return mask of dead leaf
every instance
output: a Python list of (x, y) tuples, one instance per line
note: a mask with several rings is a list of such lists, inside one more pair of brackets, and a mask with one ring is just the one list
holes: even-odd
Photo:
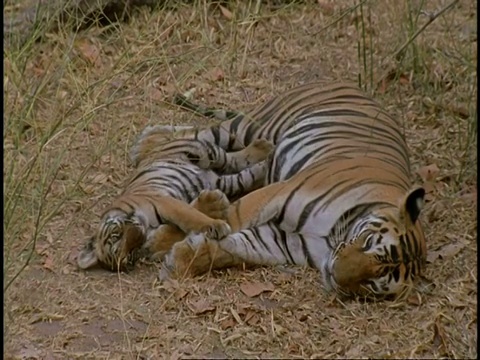
[(173, 360), (177, 360), (181, 359), (183, 354), (177, 349), (175, 349), (173, 353), (170, 355), (170, 359)]
[(175, 94), (179, 93), (179, 91), (177, 87), (173, 84), (168, 83), (157, 87), (162, 92), (164, 96), (162, 100), (161, 98), (161, 101), (165, 101), (167, 99), (171, 99), (173, 98)]
[(471, 115), (471, 114), (466, 104), (450, 104), (450, 105), (446, 107), (453, 113), (463, 119), (468, 119)]
[(35, 250), (38, 255), (43, 255), (45, 254), (47, 250), (51, 245), (47, 243), (39, 243), (38, 241), (35, 245)]
[(223, 16), (228, 20), (232, 20), (233, 16), (232, 12), (225, 7), (221, 5), (219, 5), (219, 7), (221, 11)]
[(97, 174), (90, 178), (90, 180), (92, 183), (99, 184), (104, 184), (108, 182), (108, 180), (109, 176), (105, 174)]
[(435, 194), (438, 186), (437, 187), (438, 183), (427, 181), (428, 182), (424, 182), (422, 185), (425, 191), (425, 201), (427, 202), (431, 201), (435, 198)]
[(161, 90), (154, 87), (151, 87), (148, 92), (149, 94), (150, 99), (155, 101), (156, 102), (160, 102), (165, 101), (165, 96), (164, 91)]
[(215, 306), (210, 303), (206, 300), (205, 299), (201, 299), (199, 300), (191, 303), (189, 307), (196, 315), (199, 315), (207, 313), (215, 310)]
[(390, 85), (395, 80), (397, 80), (401, 85), (405, 85), (409, 83), (410, 83), (410, 79), (406, 74), (402, 73), (398, 73), (397, 69), (392, 69), (387, 74), (383, 76), (377, 84), (377, 90), (380, 94), (384, 94)]
[(212, 81), (221, 81), (225, 78), (223, 70), (219, 68), (214, 68), (210, 73), (210, 77)]
[(77, 42), (77, 47), (81, 54), (83, 58), (96, 67), (102, 66), (101, 65), (100, 51), (97, 46), (86, 40), (85, 40)]
[(410, 79), (404, 74), (401, 74), (398, 80), (401, 85), (408, 85), (410, 83)]
[(448, 244), (443, 246), (436, 250), (432, 251), (429, 252), (427, 256), (427, 262), (432, 263), (439, 258), (442, 259), (455, 256), (457, 254), (467, 245), (461, 242), (456, 242), (454, 243)]
[(477, 191), (477, 187), (476, 186), (472, 186), (468, 188), (467, 188), (461, 196), (460, 194), (460, 198), (465, 200), (468, 202), (473, 202), (475, 205), (477, 202), (478, 195)]
[[(245, 316), (247, 312), (250, 307), (250, 305), (246, 304), (239, 304), (241, 305), (237, 305), (237, 310), (232, 311), (232, 315), (236, 316), (235, 315), (236, 313), (237, 317), (239, 315)], [(241, 322), (241, 321), (242, 320), (238, 321)]]
[(257, 296), (266, 291), (272, 291), (274, 290), (274, 286), (271, 282), (265, 283), (254, 282), (250, 283), (245, 283), (240, 286), (241, 291), (246, 295), (249, 297), (253, 297)]
[(43, 262), (43, 268), (44, 268), (53, 272), (54, 272), (54, 263), (52, 257), (48, 254), (46, 254), (46, 255)]
[(430, 181), (425, 181), (422, 186), (427, 194), (432, 193), (434, 193), (436, 189), (436, 184)]
[(175, 298), (178, 300), (180, 300), (184, 298), (189, 292), (190, 291), (180, 288), (175, 292)]
[(439, 172), (439, 168), (436, 164), (432, 164), (420, 168), (417, 170), (417, 174), (419, 175), (424, 182), (434, 182)]
[(179, 289), (179, 283), (177, 280), (168, 278), (164, 282), (163, 280), (162, 287), (170, 293), (171, 293)]
[(75, 247), (72, 247), (67, 259), (67, 262), (68, 264), (76, 266), (77, 264), (77, 258), (79, 254), (80, 251), (78, 247), (77, 246), (73, 246)]
[(444, 353), (446, 351), (447, 347), (447, 340), (443, 325), (442, 324), (440, 320), (440, 317), (437, 317), (434, 324), (434, 329), (433, 344), (435, 348), (440, 349), (440, 351)]
[(251, 326), (256, 324), (260, 322), (260, 317), (255, 312), (250, 310), (246, 315), (245, 320), (246, 323)]
[(377, 92), (380, 94), (385, 94), (386, 91), (388, 86), (387, 80), (386, 78), (382, 78), (377, 85)]
[(42, 355), (41, 351), (32, 345), (28, 345), (24, 346), (19, 352), (19, 354), (18, 354), (20, 359), (41, 359)]
[(410, 305), (416, 306), (420, 306), (422, 302), (421, 296), (417, 293), (417, 294), (410, 295), (407, 299), (406, 302)]
[(322, 13), (325, 15), (333, 15), (335, 11), (335, 7), (334, 2), (332, 2), (325, 0), (317, 0), (317, 2), (320, 8)]
[(228, 317), (220, 322), (220, 327), (224, 330), (226, 330), (230, 328), (233, 328), (237, 323), (232, 317)]

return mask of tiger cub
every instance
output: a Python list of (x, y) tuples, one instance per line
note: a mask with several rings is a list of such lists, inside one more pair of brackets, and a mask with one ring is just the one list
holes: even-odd
[[(100, 223), (95, 233), (86, 243), (77, 258), (77, 264), (82, 269), (87, 269), (97, 265), (112, 271), (131, 269), (138, 258), (152, 252), (166, 251), (177, 241), (182, 240), (188, 232), (206, 232), (210, 238), (219, 239), (230, 233), (230, 226), (223, 220), (229, 202), (225, 195), (234, 198), (239, 197), (261, 186), (266, 173), (265, 160), (274, 148), (269, 141), (259, 140), (239, 151), (228, 153), (216, 146), (197, 140), (175, 139), (165, 126), (147, 127), (141, 134), (131, 153), (131, 159), (137, 168), (124, 190), (102, 214)], [(153, 242), (147, 242), (147, 236), (158, 240)], [(227, 173), (219, 176), (213, 169)], [(159, 243), (160, 233), (162, 239)]]

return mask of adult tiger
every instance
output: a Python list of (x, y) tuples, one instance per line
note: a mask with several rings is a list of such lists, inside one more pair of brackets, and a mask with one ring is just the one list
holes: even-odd
[[(100, 224), (94, 236), (89, 239), (77, 258), (79, 268), (86, 269), (98, 264), (112, 271), (130, 268), (140, 255), (168, 250), (175, 241), (182, 240), (189, 231), (206, 232), (212, 238), (225, 237), (230, 231), (229, 225), (221, 218), (225, 216), (229, 201), (225, 196), (238, 197), (258, 187), (264, 180), (266, 169), (264, 160), (271, 151), (272, 145), (266, 140), (256, 141), (244, 149), (235, 153), (228, 153), (213, 145), (197, 140), (171, 139), (171, 133), (162, 127), (149, 127), (144, 130), (131, 153), (132, 161), (138, 168), (122, 193), (102, 215)], [(225, 172), (238, 172), (230, 175), (218, 175), (211, 169), (220, 169)], [(155, 240), (161, 236), (162, 241)]]
[[(210, 142), (230, 151), (246, 146), (258, 139), (268, 139), (276, 145), (269, 167), (266, 186), (243, 197), (231, 205), (227, 219), (234, 233), (216, 242), (201, 234), (191, 234), (183, 241), (176, 244), (166, 256), (162, 276), (174, 273), (199, 274), (209, 269), (234, 265), (242, 262), (265, 265), (290, 263), (315, 267), (321, 271), (325, 287), (342, 295), (355, 295), (379, 297), (405, 295), (410, 288), (415, 277), (421, 273), (426, 257), (426, 245), (419, 218), (425, 192), (422, 188), (412, 186), (408, 153), (400, 122), (391, 117), (381, 106), (352, 84), (341, 83), (328, 85), (316, 83), (297, 87), (278, 96), (245, 115), (241, 114), (207, 130), (184, 132), (183, 136)], [(185, 104), (198, 112), (216, 115), (217, 111)]]

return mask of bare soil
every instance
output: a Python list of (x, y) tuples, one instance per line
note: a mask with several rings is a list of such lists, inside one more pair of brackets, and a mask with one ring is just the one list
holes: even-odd
[[(322, 0), (272, 9), (233, 2), (222, 9), (200, 2), (174, 10), (140, 11), (126, 24), (90, 29), (74, 34), (64, 31), (48, 33), (44, 42), (32, 45), (28, 53), (4, 53), (4, 150), (4, 189), (7, 200), (16, 197), (18, 206), (4, 208), (12, 217), (5, 229), (4, 279), (7, 284), (32, 255), (28, 264), (5, 292), (4, 357), (10, 359), (310, 358), (477, 358), (477, 301), (476, 14), (475, 3), (462, 0), (424, 29), (402, 59), (391, 57), (412, 35), (406, 24), (407, 2), (415, 13), (424, 2), (384, 0), (364, 5), (363, 22), (359, 9), (348, 11), (352, 1)], [(342, 302), (323, 291), (318, 271), (293, 267), (224, 270), (192, 279), (158, 283), (158, 264), (141, 263), (130, 273), (111, 273), (100, 270), (86, 272), (76, 269), (75, 256), (98, 223), (100, 213), (120, 190), (131, 169), (127, 154), (135, 136), (148, 124), (204, 124), (208, 122), (169, 104), (174, 93), (195, 89), (193, 100), (217, 106), (245, 110), (294, 85), (315, 80), (357, 79), (360, 72), (364, 83), (374, 85), (375, 96), (393, 114), (403, 120), (417, 182), (426, 184), (429, 201), (423, 214), (430, 258), (423, 281), (405, 302)], [(424, 4), (425, 15), (420, 15), (416, 30), (447, 2), (436, 0)], [(358, 43), (366, 49), (366, 57), (357, 51)]]

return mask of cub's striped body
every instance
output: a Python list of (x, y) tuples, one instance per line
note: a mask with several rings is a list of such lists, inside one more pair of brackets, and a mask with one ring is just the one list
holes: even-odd
[[(241, 114), (207, 130), (183, 132), (182, 136), (209, 142), (230, 151), (243, 148), (258, 139), (268, 139), (276, 145), (270, 163), (265, 187), (248, 194), (231, 205), (227, 219), (234, 232), (217, 243), (200, 234), (190, 234), (185, 241), (176, 244), (166, 258), (164, 273), (180, 272), (200, 273), (212, 267), (223, 267), (244, 262), (252, 264), (286, 264), (310, 265), (321, 270), (324, 285), (342, 295), (395, 296), (406, 293), (416, 276), (420, 274), (426, 258), (425, 240), (418, 217), (423, 203), (424, 189), (412, 186), (407, 146), (401, 131), (401, 124), (384, 111), (377, 103), (352, 84), (308, 84), (290, 90), (245, 115)], [(216, 114), (213, 110), (194, 107), (195, 111)], [(195, 252), (198, 257), (190, 264)], [(194, 108), (192, 104), (184, 103), (184, 106)]]
[[(173, 139), (170, 132), (161, 127), (154, 127), (145, 129), (132, 151), (132, 161), (137, 166), (137, 170), (123, 192), (102, 215), (100, 225), (96, 233), (87, 243), (76, 260), (81, 268), (86, 269), (98, 264), (113, 271), (130, 267), (139, 255), (168, 250), (175, 241), (182, 240), (188, 232), (206, 232), (214, 238), (224, 237), (231, 229), (224, 220), (218, 219), (225, 217), (229, 201), (225, 196), (238, 197), (258, 187), (264, 180), (266, 169), (264, 161), (273, 147), (265, 140), (258, 141), (239, 152), (229, 154), (214, 145), (197, 140)], [(212, 169), (219, 169), (233, 174), (218, 175)], [(160, 236), (162, 240), (156, 240)]]

